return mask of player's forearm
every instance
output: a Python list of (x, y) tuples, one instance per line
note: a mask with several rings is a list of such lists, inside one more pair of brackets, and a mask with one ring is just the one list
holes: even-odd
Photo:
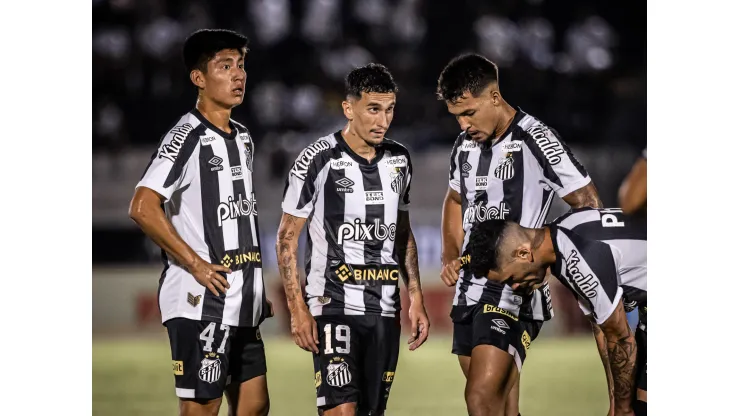
[(599, 353), (603, 365), (607, 380), (608, 393), (610, 402), (610, 407), (613, 406), (614, 398), (614, 387), (608, 350), (607, 349), (606, 337), (599, 327), (599, 326), (592, 322), (592, 329)]
[(647, 171), (646, 161), (642, 159), (635, 164), (630, 172), (621, 185), (618, 193), (620, 206), (624, 212), (629, 214), (633, 213), (647, 204), (647, 182), (646, 184)]
[(462, 209), (459, 194), (453, 194), (454, 191), (448, 189), (448, 193), (444, 200), (443, 207), (441, 230), (442, 230), (442, 263), (445, 264), (459, 257), (463, 241), (464, 235), (462, 224)]
[(293, 217), (283, 219), (279, 228), (276, 247), (276, 251), (279, 271), (286, 296), (288, 308), (292, 315), (300, 307), (305, 308), (305, 304), (302, 299), (302, 293), (299, 279), (297, 255), (298, 249), (298, 240), (300, 228), (296, 231)]
[(134, 220), (144, 233), (178, 263), (189, 269), (198, 261), (202, 260), (195, 252), (179, 235), (171, 223), (158, 203), (156, 205), (138, 200), (135, 198), (132, 202), (129, 212), (129, 216)]
[(597, 190), (593, 182), (591, 182), (583, 187), (572, 192), (564, 197), (563, 200), (571, 206), (571, 208), (582, 208), (586, 207), (597, 208), (603, 208), (603, 204), (598, 195)]
[(623, 305), (620, 303), (606, 322), (600, 326), (605, 336), (610, 365), (614, 386), (614, 404), (616, 414), (630, 414), (635, 376), (636, 354), (636, 341), (629, 327)]
[(399, 247), (398, 251), (399, 265), (401, 269), (401, 275), (407, 289), (411, 302), (423, 301), (423, 296), (421, 286), (419, 270), (417, 248), (413, 233), (409, 227), (407, 234), (406, 243), (403, 247)]

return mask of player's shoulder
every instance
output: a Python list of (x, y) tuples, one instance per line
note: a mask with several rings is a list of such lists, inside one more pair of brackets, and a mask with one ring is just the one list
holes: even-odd
[(559, 140), (559, 136), (555, 130), (537, 118), (529, 114), (522, 112), (523, 116), (517, 123), (520, 132), (519, 137), (522, 140), (536, 142), (544, 137), (551, 137), (553, 136)]
[(384, 138), (383, 142), (383, 146), (386, 150), (390, 151), (392, 156), (405, 156), (410, 160), (410, 153), (407, 147), (400, 143), (392, 139)]
[(319, 168), (323, 167), (330, 159), (338, 145), (337, 141), (333, 133), (325, 136), (321, 137), (304, 147), (298, 155), (291, 169), (290, 174), (304, 181), (311, 166), (318, 165)]
[(196, 144), (199, 139), (199, 135), (202, 130), (202, 123), (192, 112), (188, 112), (180, 117), (164, 135), (163, 135), (157, 150), (159, 158), (166, 159), (174, 162), (181, 152), (182, 148), (190, 149), (188, 155), (192, 154), (192, 150), (196, 148)]

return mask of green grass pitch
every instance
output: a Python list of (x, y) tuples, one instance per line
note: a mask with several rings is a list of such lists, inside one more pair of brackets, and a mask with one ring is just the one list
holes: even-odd
[[(93, 415), (177, 415), (177, 399), (174, 394), (174, 382), (166, 334), (149, 339), (94, 339), (93, 344)], [(523, 368), (520, 404), (521, 413), (525, 416), (548, 415), (589, 416), (607, 413), (607, 396), (603, 369), (592, 337), (539, 339), (533, 343)], [(464, 379), (454, 355), (449, 353), (451, 340), (447, 337), (431, 338), (419, 351), (411, 352), (402, 348), (386, 414), (388, 416), (425, 415), (430, 416), (465, 415), (464, 390)], [(268, 384), (271, 400), (271, 416), (316, 415), (313, 368), (310, 354), (299, 349), (290, 339), (269, 336), (265, 339), (268, 368)], [(226, 400), (221, 407), (221, 415), (226, 415)]]

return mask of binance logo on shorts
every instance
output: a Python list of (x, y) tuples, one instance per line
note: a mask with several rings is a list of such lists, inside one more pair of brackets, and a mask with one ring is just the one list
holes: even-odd
[(335, 272), (338, 278), (343, 282), (350, 278), (351, 274), (350, 270), (346, 264), (344, 264), (338, 268)]
[(531, 342), (530, 336), (526, 330), (524, 330), (521, 339), (523, 346), (528, 350), (530, 346)]
[(518, 321), (518, 317), (515, 316), (515, 315), (508, 311), (499, 307), (487, 304), (485, 304), (483, 313), (496, 313), (504, 315), (516, 321)]
[(183, 375), (183, 361), (172, 361), (172, 363), (173, 371), (174, 375)]
[(192, 293), (188, 292), (187, 295), (187, 301), (191, 306), (196, 307), (200, 303), (202, 296), (203, 295), (199, 295), (195, 296)]
[(223, 258), (221, 262), (222, 265), (229, 268), (233, 261), (229, 255), (227, 253)]
[(382, 377), (383, 382), (390, 383), (392, 383), (394, 378), (395, 372), (392, 372), (388, 371), (383, 373), (383, 379)]
[(315, 374), (315, 388), (318, 388), (322, 383), (321, 371), (317, 371)]

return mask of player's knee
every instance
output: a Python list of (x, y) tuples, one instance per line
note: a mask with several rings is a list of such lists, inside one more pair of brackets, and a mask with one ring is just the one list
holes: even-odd
[(487, 388), (477, 387), (471, 383), (467, 383), (465, 391), (465, 398), (469, 415), (473, 416), (482, 415), (502, 415), (502, 412), (505, 406), (505, 398), (502, 394), (496, 393)]
[(326, 416), (356, 416), (356, 403), (344, 403), (342, 404), (328, 408), (320, 409), (319, 415)]
[(218, 416), (221, 400), (220, 398), (209, 400), (191, 399), (180, 399), (179, 411), (179, 416)]

